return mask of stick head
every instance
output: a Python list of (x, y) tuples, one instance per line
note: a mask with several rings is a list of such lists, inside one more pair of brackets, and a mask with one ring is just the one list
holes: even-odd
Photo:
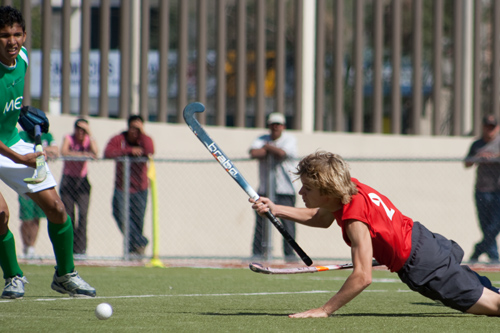
[(255, 272), (260, 273), (267, 274), (271, 274), (268, 270), (264, 269), (263, 265), (259, 263), (250, 263), (249, 266), (250, 269)]
[(191, 123), (194, 118), (194, 113), (201, 113), (205, 111), (205, 107), (202, 103), (196, 102), (194, 102), (189, 104), (184, 108), (183, 112), (183, 116), (185, 120), (188, 125)]

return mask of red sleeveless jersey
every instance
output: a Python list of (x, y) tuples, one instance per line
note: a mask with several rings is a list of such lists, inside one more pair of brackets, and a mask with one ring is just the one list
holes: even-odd
[(374, 258), (381, 264), (385, 265), (393, 272), (400, 270), (405, 263), (409, 256), (411, 251), (411, 239), (413, 223), (412, 219), (403, 215), (392, 203), (389, 199), (372, 188), (366, 185), (361, 183), (357, 179), (351, 178), (358, 188), (358, 193), (353, 196), (350, 203), (343, 205), (343, 208), (333, 213), (338, 225), (342, 228), (343, 238), (350, 247), (351, 243), (345, 231), (345, 220), (357, 220), (366, 223), (369, 229), (371, 235)]

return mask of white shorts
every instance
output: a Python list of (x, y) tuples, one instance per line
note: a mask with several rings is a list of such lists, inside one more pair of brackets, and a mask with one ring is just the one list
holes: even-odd
[[(22, 164), (17, 164), (10, 159), (0, 154), (0, 179), (11, 188), (19, 194), (30, 193), (34, 193), (57, 186), (57, 184), (47, 164), (47, 177), (42, 183), (36, 184), (28, 184), (23, 181), (23, 179), (32, 177), (35, 170), (34, 168), (28, 167)], [(22, 139), (19, 142), (10, 147), (14, 151), (19, 154), (24, 155), (34, 152), (34, 144), (24, 142)]]

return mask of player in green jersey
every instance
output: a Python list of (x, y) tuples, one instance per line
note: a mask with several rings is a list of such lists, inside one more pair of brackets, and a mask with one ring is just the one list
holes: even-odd
[[(73, 258), (73, 236), (72, 223), (55, 188), (57, 184), (47, 166), (47, 178), (41, 184), (26, 184), (22, 179), (31, 177), (36, 165), (36, 158), (41, 153), (34, 153), (33, 144), (25, 143), (20, 137), (16, 127), (22, 105), (24, 85), (24, 78), (28, 65), (27, 50), (22, 46), (26, 39), (25, 23), (21, 12), (11, 6), (0, 6), (0, 179), (19, 194), (25, 194), (41, 207), (48, 219), (48, 233), (53, 246), (56, 263), (56, 268), (51, 286), (53, 290), (73, 296), (86, 296), (95, 297), (96, 293), (94, 288), (84, 281), (75, 270)], [(6, 283), (1, 298), (22, 298), (24, 294), (24, 285), (27, 281), (17, 262), (14, 238), (8, 227), (9, 212), (8, 207), (0, 193), (0, 263)]]

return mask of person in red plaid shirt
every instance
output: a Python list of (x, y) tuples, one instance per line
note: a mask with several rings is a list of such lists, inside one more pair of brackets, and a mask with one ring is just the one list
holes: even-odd
[[(129, 237), (129, 253), (136, 255), (142, 256), (149, 240), (143, 235), (144, 217), (147, 203), (148, 191), (147, 162), (146, 158), (154, 154), (154, 144), (152, 138), (145, 134), (144, 129), (144, 122), (141, 116), (137, 115), (131, 115), (128, 120), (128, 130), (121, 133), (111, 138), (106, 147), (104, 153), (104, 157), (115, 159), (126, 156), (131, 157), (129, 177), (129, 216), (130, 220)], [(124, 162), (116, 160), (115, 186), (112, 204), (113, 211), (113, 215), (122, 233), (124, 233), (125, 222), (124, 219), (124, 209), (125, 205), (124, 196)]]

